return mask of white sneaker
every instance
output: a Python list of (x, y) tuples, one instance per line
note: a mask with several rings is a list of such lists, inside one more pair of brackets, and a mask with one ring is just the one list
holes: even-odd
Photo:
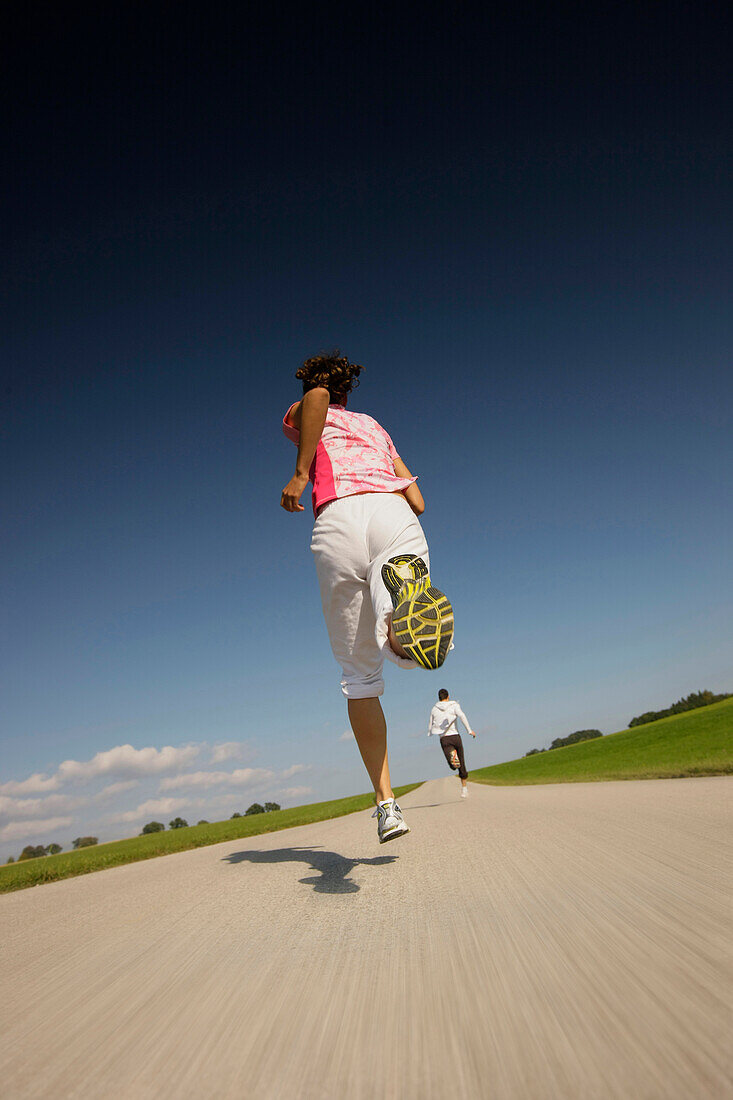
[(461, 798), (467, 798), (468, 796), (468, 791), (467, 787), (462, 787), (461, 792)]
[(372, 816), (378, 818), (378, 836), (380, 844), (397, 838), (409, 832), (409, 828), (405, 822), (401, 810), (393, 797), (377, 803), (376, 808)]

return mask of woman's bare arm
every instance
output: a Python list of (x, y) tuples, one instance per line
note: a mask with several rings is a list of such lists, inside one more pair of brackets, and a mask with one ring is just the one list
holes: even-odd
[(296, 462), (295, 473), (283, 490), (281, 496), (281, 506), (288, 512), (303, 512), (305, 507), (298, 502), (308, 482), (310, 467), (323, 431), (330, 401), (329, 390), (323, 387), (318, 387), (308, 391), (292, 410), (289, 418), (300, 433)]
[[(403, 494), (411, 508), (416, 515), (421, 515), (425, 509), (425, 503), (421, 492), (416, 483), (413, 483), (403, 490)], [(398, 477), (403, 478), (410, 478), (413, 476), (402, 459), (398, 457), (394, 461), (395, 472)]]

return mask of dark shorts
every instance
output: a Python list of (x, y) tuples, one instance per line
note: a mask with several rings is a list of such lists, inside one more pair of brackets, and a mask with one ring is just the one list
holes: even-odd
[[(445, 735), (440, 737), (440, 743), (448, 763), (452, 770), (457, 771), (461, 779), (466, 779), (468, 773), (465, 765), (463, 745), (461, 735), (455, 734), (453, 735)], [(451, 755), (453, 748), (457, 753), (460, 764), (457, 770), (451, 763)]]

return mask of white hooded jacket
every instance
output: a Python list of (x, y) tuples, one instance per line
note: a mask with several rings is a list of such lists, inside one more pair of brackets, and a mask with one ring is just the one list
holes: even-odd
[(439, 701), (432, 709), (429, 722), (428, 736), (434, 735), (439, 736), (458, 734), (457, 719), (461, 720), (467, 732), (471, 732), (471, 727), (457, 700), (450, 700)]

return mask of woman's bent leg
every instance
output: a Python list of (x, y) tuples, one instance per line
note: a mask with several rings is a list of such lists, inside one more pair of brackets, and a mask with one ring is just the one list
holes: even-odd
[(382, 653), (392, 661), (402, 667), (411, 668), (419, 667), (398, 641), (391, 624), (393, 608), (390, 593), (385, 584), (381, 573), (382, 567), (393, 555), (404, 554), (419, 556), (429, 567), (429, 553), (424, 533), (418, 520), (401, 494), (386, 493), (382, 494), (369, 494), (370, 517), (367, 532), (367, 544), (369, 556), (368, 578), (376, 623), (376, 641)]
[(347, 702), (349, 718), (362, 758), (373, 785), (378, 802), (392, 797), (387, 752), (386, 723), (379, 698), (349, 698)]

